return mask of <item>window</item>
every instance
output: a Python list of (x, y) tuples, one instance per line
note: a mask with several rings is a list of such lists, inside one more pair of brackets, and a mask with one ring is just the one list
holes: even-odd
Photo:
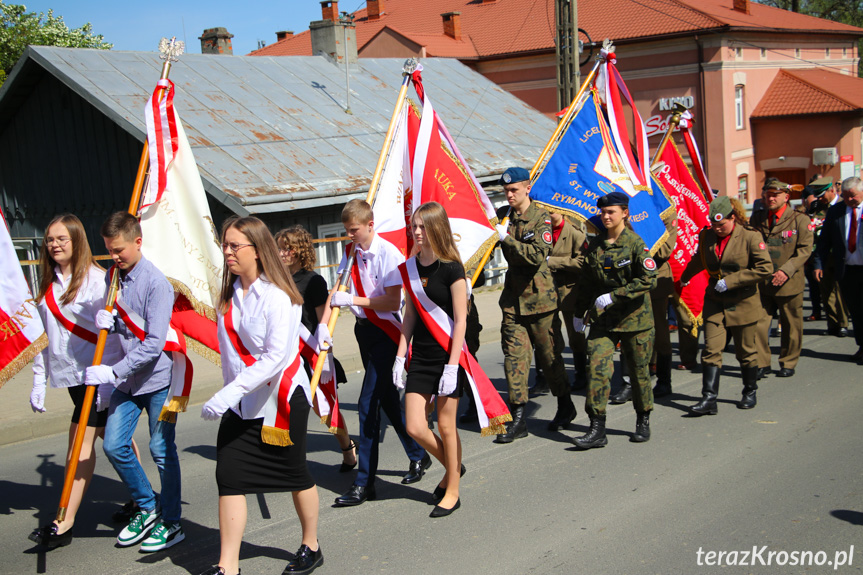
[[(322, 275), (327, 282), (328, 287), (332, 290), (337, 280), (337, 269), (347, 242), (343, 241), (321, 242), (315, 244), (318, 269), (316, 271)], [(320, 239), (342, 237), (346, 234), (342, 223), (333, 224), (319, 225), (317, 228), (317, 237)]]
[(830, 52), (830, 48), (825, 48), (825, 58), (829, 59), (831, 57)]
[(734, 48), (735, 52), (735, 56), (737, 60), (742, 60), (743, 58), (743, 52), (741, 47)]
[(799, 48), (796, 48), (795, 51), (795, 57), (799, 59), (801, 56), (801, 52)]
[(747, 203), (748, 187), (748, 174), (741, 174), (738, 178), (738, 198), (743, 204)]
[(744, 86), (738, 84), (735, 88), (734, 106), (735, 112), (735, 126), (737, 130), (741, 130), (745, 129), (744, 104)]
[(847, 57), (847, 48), (843, 47), (842, 52), (843, 59)]
[(765, 48), (761, 48), (760, 50), (760, 54), (761, 60), (766, 60), (767, 58), (767, 51)]

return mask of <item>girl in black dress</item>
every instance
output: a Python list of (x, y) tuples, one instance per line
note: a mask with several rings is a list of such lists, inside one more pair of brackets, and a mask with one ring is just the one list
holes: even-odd
[[(409, 344), (412, 340), (412, 350), (405, 389), (406, 422), (408, 433), (424, 448), (444, 465), (446, 474), (434, 493), (436, 505), (430, 517), (447, 516), (460, 506), (459, 481), (464, 468), (461, 464), (461, 444), (456, 425), (457, 406), (466, 380), (464, 369), (459, 366), (466, 328), (468, 298), (465, 274), (445, 210), (438, 202), (430, 202), (420, 206), (412, 216), (411, 224), (415, 244), (420, 251), (406, 262), (409, 270), (414, 260), (426, 296), (430, 301), (434, 311), (442, 310), (453, 323), (449, 349), (444, 349), (432, 335), (429, 329), (438, 329), (438, 325), (425, 325), (433, 319), (416, 308), (411, 298), (406, 298), (405, 314), (394, 370), (394, 385), (401, 387), (401, 376)], [(439, 438), (427, 425), (426, 407), (433, 396), (437, 396)]]
[[(281, 260), (287, 267), (303, 298), (302, 322), (310, 332), (317, 335), (322, 345), (329, 337), (329, 332), (326, 326), (330, 314), (326, 304), (328, 293), (326, 281), (322, 276), (313, 271), (316, 261), (316, 257), (310, 233), (301, 225), (294, 225), (277, 233), (275, 237)], [(356, 449), (357, 445), (352, 441), (343, 418), (340, 418), (341, 426), (335, 434), (343, 455), (343, 461), (338, 471), (344, 473), (350, 471), (357, 465)], [(341, 384), (347, 380), (339, 362), (335, 361), (336, 369), (336, 381)], [(310, 379), (314, 368), (304, 362)]]

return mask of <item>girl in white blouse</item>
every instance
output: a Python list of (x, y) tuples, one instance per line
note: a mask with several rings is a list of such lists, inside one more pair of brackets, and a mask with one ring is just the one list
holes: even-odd
[(222, 248), (225, 259), (222, 288), (219, 303), (218, 333), (225, 386), (203, 406), (202, 415), (205, 419), (221, 419), (218, 437), (216, 478), (219, 491), (219, 519), (221, 546), (219, 563), (201, 575), (239, 574), (239, 553), (246, 521), (246, 493), (291, 492), (302, 530), (302, 543), (295, 559), (288, 564), (284, 573), (309, 573), (324, 562), (317, 538), (319, 495), (306, 463), (306, 431), (311, 400), (308, 376), (301, 366), (299, 345), (302, 298), (281, 260), (273, 237), (263, 222), (253, 216), (226, 220), (222, 230)]
[[(30, 401), (31, 407), (35, 413), (45, 412), (45, 399), (47, 383), (54, 388), (67, 388), (75, 406), (69, 431), (69, 453), (72, 448), (78, 425), (85, 392), (84, 369), (92, 364), (98, 331), (93, 322), (96, 312), (104, 306), (106, 289), (105, 272), (93, 259), (82, 223), (75, 215), (65, 214), (54, 218), (46, 228), (40, 252), (40, 287), (36, 298), (37, 307), (48, 338), (48, 346), (35, 358), (33, 366), (34, 377)], [(91, 409), (65, 519), (61, 522), (55, 521), (33, 531), (28, 539), (50, 549), (70, 544), (76, 514), (93, 475), (96, 461), (94, 446), (97, 437), (102, 437), (107, 416), (107, 402), (97, 402)], [(121, 352), (115, 337), (109, 335), (104, 354), (107, 362), (118, 359)], [(102, 397), (108, 397), (111, 390), (103, 390)]]

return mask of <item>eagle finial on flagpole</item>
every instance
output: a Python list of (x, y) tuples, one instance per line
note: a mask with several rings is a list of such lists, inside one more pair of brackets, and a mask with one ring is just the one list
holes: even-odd
[(418, 59), (414, 58), (410, 58), (405, 61), (403, 68), (403, 74), (410, 75), (419, 69), (421, 72), (422, 67), (419, 63)]
[(179, 61), (179, 56), (183, 54), (185, 49), (185, 42), (176, 40), (176, 36), (169, 39), (163, 37), (160, 41), (158, 48), (160, 55), (160, 59), (164, 60), (160, 80), (167, 80), (170, 68), (173, 62)]

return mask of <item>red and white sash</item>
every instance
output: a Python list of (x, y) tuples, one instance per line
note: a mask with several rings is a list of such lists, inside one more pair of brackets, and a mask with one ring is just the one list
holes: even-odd
[[(468, 350), (467, 344), (463, 343), (459, 364), (465, 370), (476, 405), (482, 436), (501, 434), (506, 432), (503, 423), (513, 420), (504, 401), (478, 363)], [(412, 257), (399, 266), (404, 285), (422, 321), (437, 342), (449, 352), (452, 345), (453, 319), (448, 316), (445, 311), (434, 303), (425, 292), (416, 265), (416, 259)]]
[[(364, 308), (363, 310), (368, 318), (373, 324), (381, 329), (398, 345), (401, 331), (401, 322), (397, 320), (394, 313), (387, 312), (382, 316), (378, 314), (373, 310), (369, 308)], [(351, 269), (351, 275), (352, 281), (357, 293), (361, 297), (368, 297), (366, 294), (374, 290), (371, 285), (367, 286), (363, 283), (371, 281), (367, 274), (359, 272), (359, 258), (354, 258), (354, 263)], [(346, 258), (350, 259), (350, 252), (353, 244), (349, 243), (346, 247), (345, 252)]]
[[(300, 383), (300, 378), (295, 377), (299, 371), (301, 359), (299, 352), (285, 370), (271, 380), (266, 385), (271, 388), (265, 409), (264, 419), (261, 436), (263, 442), (271, 445), (282, 446), (289, 446), (293, 445), (289, 435), (290, 413), (290, 398), (294, 390)], [(229, 302), (228, 308), (223, 317), (223, 323), (229, 340), (232, 344), (229, 349), (221, 349), (222, 354), (236, 354), (246, 366), (251, 366), (259, 359), (252, 354), (242, 340), (235, 326), (239, 324), (239, 316), (234, 314), (234, 306)]]
[(52, 314), (63, 327), (76, 336), (94, 345), (97, 343), (99, 330), (92, 322), (80, 317), (76, 317), (65, 307), (62, 308), (58, 305), (55, 292), (61, 289), (56, 282), (52, 282), (50, 289), (48, 289), (45, 295), (45, 303)]
[[(321, 423), (327, 425), (330, 432), (334, 434), (347, 434), (345, 423), (340, 413), (337, 391), (335, 364), (332, 352), (327, 354), (325, 361), (328, 363), (328, 371), (323, 372), (315, 393), (313, 407), (321, 419)], [(313, 374), (320, 350), (319, 344), (314, 336), (304, 325), (300, 323), (300, 335), (299, 354), (307, 364)]]

